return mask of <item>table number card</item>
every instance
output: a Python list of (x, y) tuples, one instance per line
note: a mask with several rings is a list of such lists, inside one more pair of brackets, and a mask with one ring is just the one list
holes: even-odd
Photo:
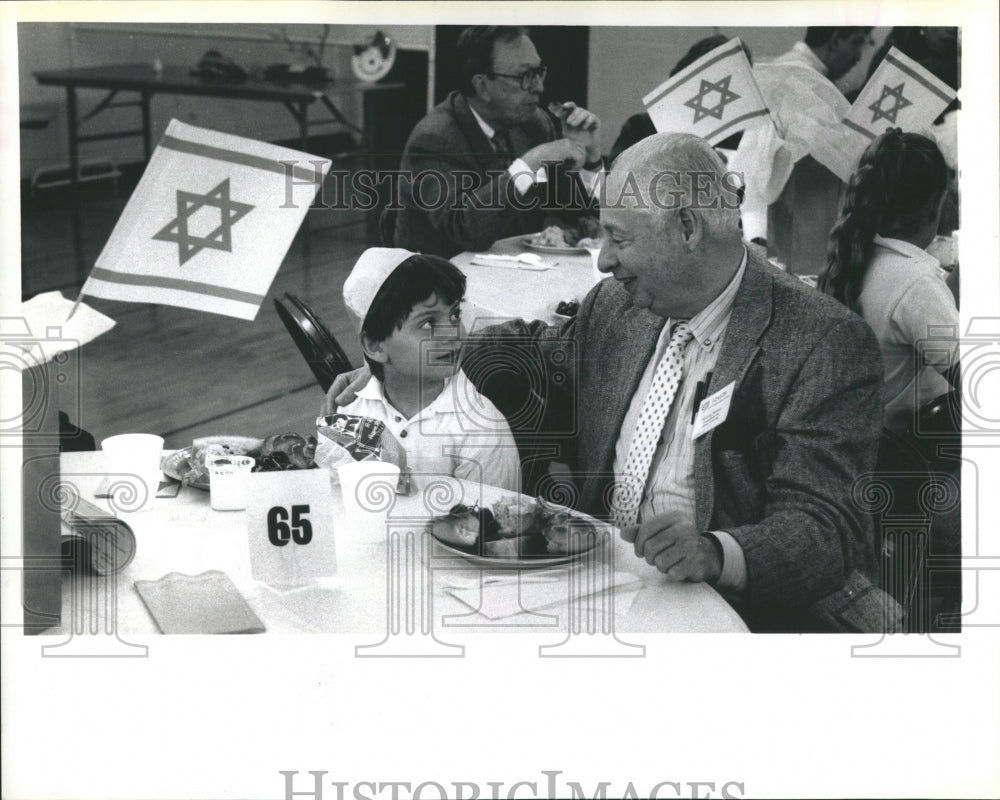
[(329, 473), (324, 469), (253, 473), (249, 476), (246, 514), (252, 575), (255, 580), (277, 587), (286, 588), (308, 585), (319, 578), (333, 576), (336, 571), (334, 539), (333, 498)]

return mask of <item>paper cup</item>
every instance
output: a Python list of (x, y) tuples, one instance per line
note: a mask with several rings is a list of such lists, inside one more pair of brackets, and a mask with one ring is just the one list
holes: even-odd
[(101, 447), (105, 454), (105, 468), (109, 478), (109, 491), (112, 506), (117, 510), (128, 512), (149, 510), (153, 504), (161, 478), (160, 462), (164, 441), (162, 437), (150, 434), (131, 433), (109, 437), (101, 442)]
[(223, 454), (214, 454), (205, 458), (210, 480), (211, 506), (213, 510), (222, 511), (242, 510), (246, 508), (247, 485), (249, 476), (256, 462), (254, 458), (247, 456), (235, 456)]
[(400, 476), (400, 467), (391, 463), (375, 461), (357, 461), (339, 466), (337, 470), (345, 511), (345, 521), (347, 525), (347, 536), (357, 541), (374, 542), (384, 541), (386, 533), (385, 527), (387, 512), (395, 500), (395, 492)]

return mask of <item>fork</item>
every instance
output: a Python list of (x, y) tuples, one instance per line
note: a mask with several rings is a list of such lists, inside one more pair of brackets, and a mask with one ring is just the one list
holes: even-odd
[(526, 575), (517, 574), (511, 575), (483, 576), (479, 579), (462, 580), (464, 579), (445, 577), (442, 581), (443, 588), (464, 589), (470, 589), (479, 586), (485, 587), (490, 586), (524, 584), (530, 584), (553, 583), (561, 580), (563, 576), (554, 574), (542, 574)]

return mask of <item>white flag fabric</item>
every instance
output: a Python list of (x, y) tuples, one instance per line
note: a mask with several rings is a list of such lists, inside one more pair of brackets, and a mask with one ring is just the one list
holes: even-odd
[(330, 161), (282, 147), (171, 121), (82, 290), (83, 294), (122, 301), (166, 304), (253, 320), (330, 166)]
[(642, 99), (657, 132), (684, 132), (698, 135), (713, 145), (737, 132), (745, 129), (757, 119), (768, 114), (768, 109), (758, 88), (739, 38), (734, 38), (703, 56), (659, 86)]
[(850, 151), (850, 160), (854, 166), (866, 147), (877, 137), (893, 126), (907, 132), (929, 131), (933, 122), (957, 96), (954, 90), (926, 69), (897, 49), (891, 48), (860, 93), (842, 122), (850, 133), (847, 145)]

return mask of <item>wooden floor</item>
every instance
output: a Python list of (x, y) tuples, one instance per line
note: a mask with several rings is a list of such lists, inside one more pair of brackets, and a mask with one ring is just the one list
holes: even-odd
[[(97, 439), (124, 432), (149, 432), (163, 435), (169, 448), (185, 447), (196, 436), (219, 434), (262, 436), (285, 431), (312, 432), (322, 401), (321, 389), (275, 312), (273, 299), (290, 292), (305, 300), (331, 331), (355, 364), (361, 362), (360, 349), (341, 299), (342, 284), (354, 262), (367, 245), (368, 223), (361, 213), (341, 210), (315, 209), (309, 212), (310, 248), (308, 263), (304, 257), (301, 232), (289, 251), (254, 322), (166, 306), (143, 305), (88, 298), (86, 302), (117, 322), (114, 329), (78, 350), (79, 370), (60, 390), (60, 407)], [(80, 285), (75, 263), (68, 199), (57, 190), (49, 190), (22, 202), (22, 296), (56, 289), (74, 299)], [(84, 250), (87, 264), (92, 265), (126, 202), (131, 186), (87, 185), (83, 205)]]

